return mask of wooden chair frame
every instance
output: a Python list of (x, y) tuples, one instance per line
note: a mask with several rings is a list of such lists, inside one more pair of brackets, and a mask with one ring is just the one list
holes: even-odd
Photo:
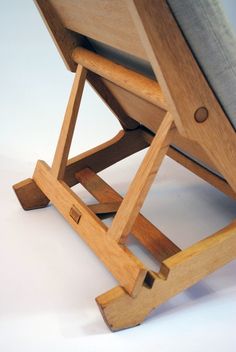
[[(180, 249), (139, 212), (165, 155), (168, 155), (230, 196), (235, 198), (236, 184), (236, 140), (234, 131), (193, 57), (165, 1), (149, 1), (133, 0), (128, 2), (133, 18), (147, 54), (158, 79), (158, 83), (99, 56), (74, 39), (73, 34), (63, 28), (46, 1), (36, 1), (67, 63), (73, 70), (76, 66), (75, 77), (53, 162), (51, 168), (44, 161), (38, 161), (33, 177), (15, 185), (14, 189), (23, 208), (27, 210), (45, 207), (50, 201), (98, 256), (119, 282), (118, 286), (96, 298), (104, 318), (110, 328), (114, 331), (137, 325), (144, 320), (151, 310), (179, 292), (189, 287), (236, 257), (236, 221), (221, 230), (185, 250)], [(84, 86), (86, 78), (120, 120), (123, 130), (111, 140), (87, 152), (68, 160), (68, 156)], [(97, 173), (130, 155), (147, 147), (149, 147), (124, 199), (97, 175)], [(112, 93), (113, 87), (119, 87), (136, 98), (149, 103), (157, 108), (156, 119), (148, 122), (148, 129), (139, 124), (143, 121), (129, 118)], [(158, 273), (149, 270), (126, 246), (127, 237), (131, 232), (144, 247), (162, 264)], [(70, 188), (77, 183), (81, 183), (99, 202), (89, 207)], [(178, 150), (184, 145), (197, 146), (191, 149), (193, 154), (219, 171), (223, 177), (211, 172)], [(104, 214), (115, 215), (110, 229), (98, 217)], [(197, 88), (193, 92), (191, 84), (196, 81)], [(183, 75), (180, 69), (184, 66), (187, 73)], [(198, 116), (201, 120), (202, 113), (206, 117), (200, 124)], [(180, 59), (176, 65), (176, 56)], [(209, 131), (213, 137), (209, 139)], [(219, 115), (222, 122), (218, 123)]]

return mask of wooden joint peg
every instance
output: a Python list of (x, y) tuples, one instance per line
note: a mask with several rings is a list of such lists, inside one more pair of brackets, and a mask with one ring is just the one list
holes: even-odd
[(77, 208), (73, 205), (71, 208), (69, 213), (73, 220), (78, 224), (80, 220), (81, 216), (81, 214)]

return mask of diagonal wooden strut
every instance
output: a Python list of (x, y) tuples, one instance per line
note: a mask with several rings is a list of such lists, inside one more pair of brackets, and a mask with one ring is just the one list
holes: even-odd
[[(157, 261), (161, 262), (166, 259), (179, 252), (180, 250), (176, 245), (141, 214), (139, 213), (132, 229), (132, 233), (135, 237), (153, 256)], [(104, 203), (108, 202), (112, 202), (121, 203), (123, 200), (119, 193), (118, 193), (100, 177), (90, 169), (86, 168), (76, 173), (76, 177), (79, 182), (100, 202)]]
[(121, 203), (122, 202), (103, 202), (101, 203), (89, 205), (90, 210), (92, 210), (95, 214), (99, 215), (112, 214), (116, 213)]
[(191, 286), (209, 274), (236, 258), (236, 223), (235, 221), (223, 229), (180, 252), (170, 258), (165, 260), (151, 290), (147, 290), (144, 286), (138, 295), (134, 300), (122, 288), (118, 286), (96, 298), (98, 304), (104, 318), (109, 327), (114, 331), (134, 326), (142, 322), (152, 310), (180, 292)]
[[(155, 1), (151, 0), (129, 0), (127, 3), (136, 28), (154, 72), (157, 78), (169, 109), (172, 114), (179, 132), (184, 136), (199, 143), (218, 170), (226, 180), (234, 191), (236, 191), (236, 181), (235, 177), (236, 171), (236, 144), (235, 131), (214, 94), (200, 68), (177, 23), (168, 6), (168, 1), (160, 0)], [(199, 123), (193, 118), (200, 107), (206, 108), (208, 119), (203, 123)]]
[(138, 171), (115, 217), (109, 230), (109, 235), (120, 243), (124, 243), (127, 237), (130, 232), (144, 201), (147, 194), (152, 184), (163, 159), (167, 152), (174, 132), (176, 131), (171, 114), (167, 113), (150, 146)]
[(148, 147), (150, 143), (146, 141), (143, 137), (143, 132), (142, 128), (138, 128), (132, 131), (121, 131), (112, 139), (73, 158), (68, 161), (65, 174), (65, 182), (71, 187), (78, 183), (78, 182), (75, 176), (76, 172), (77, 172), (85, 168), (91, 168), (95, 172), (99, 172), (116, 163), (121, 160), (143, 149)]
[[(47, 197), (55, 207), (64, 217), (67, 221), (103, 262), (108, 269), (131, 296), (135, 296), (141, 288), (144, 282), (147, 272), (147, 270), (141, 262), (137, 260), (125, 249), (107, 235), (107, 227), (71, 189), (61, 180), (57, 180), (51, 171), (51, 169), (44, 161), (38, 161), (33, 177), (34, 181), (40, 189)], [(75, 221), (75, 218), (72, 213), (72, 210), (80, 215), (79, 217), (79, 221)]]
[(54, 158), (52, 166), (52, 174), (58, 179), (63, 179), (68, 158), (70, 148), (79, 108), (87, 72), (85, 68), (78, 64), (70, 96), (65, 115), (63, 123)]

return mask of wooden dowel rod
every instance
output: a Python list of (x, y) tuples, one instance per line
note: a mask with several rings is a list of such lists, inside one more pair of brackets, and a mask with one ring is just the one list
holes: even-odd
[[(160, 262), (173, 255), (181, 250), (158, 229), (141, 214), (139, 214), (132, 229), (132, 233), (139, 242)], [(95, 172), (88, 168), (84, 168), (84, 169), (77, 172), (75, 176), (78, 180), (88, 191), (91, 194), (100, 202), (122, 202), (123, 198), (109, 185), (95, 173)]]
[(166, 103), (160, 88), (159, 84), (155, 81), (111, 61), (91, 51), (81, 47), (77, 47), (79, 48), (74, 49), (72, 55), (74, 61), (78, 64), (80, 64), (89, 70), (110, 81), (127, 90), (151, 103), (160, 107), (166, 110)]

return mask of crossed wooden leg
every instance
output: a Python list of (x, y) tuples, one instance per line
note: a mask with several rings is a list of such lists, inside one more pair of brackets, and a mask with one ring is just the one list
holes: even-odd
[(216, 233), (197, 243), (185, 250), (181, 251), (164, 261), (158, 274), (154, 274), (155, 280), (151, 289), (144, 286), (136, 297), (131, 297), (120, 285), (96, 298), (97, 303), (106, 322), (112, 331), (114, 331), (135, 326), (141, 323), (148, 315), (153, 310), (170, 298), (189, 287), (193, 285), (207, 275), (236, 258), (236, 222), (233, 223)]
[[(176, 130), (171, 115), (167, 112), (156, 134), (149, 144), (143, 136), (144, 131), (142, 127), (138, 127), (133, 130), (122, 131), (111, 140), (99, 146), (68, 161), (68, 156), (87, 72), (82, 66), (78, 66), (53, 163), (51, 168), (42, 161), (38, 162), (32, 179), (25, 180), (13, 187), (24, 209), (28, 210), (46, 206), (50, 201), (98, 256), (119, 282), (119, 286), (100, 296), (96, 300), (107, 323), (113, 331), (137, 325), (144, 320), (151, 310), (182, 290), (190, 286), (208, 274), (235, 258), (236, 254), (236, 222), (222, 230), (191, 247), (186, 250), (182, 251), (158, 229), (140, 214), (141, 207), (158, 171), (162, 161), (167, 152)], [(96, 173), (151, 144), (134, 178), (124, 199), (98, 176)], [(147, 269), (142, 262), (131, 253), (124, 243), (131, 232), (161, 264), (161, 269), (159, 273), (155, 273)], [(100, 202), (89, 207), (69, 188), (79, 182)], [(96, 214), (109, 213), (116, 213), (111, 228), (107, 227)]]
[(46, 196), (37, 185), (33, 179), (29, 178), (25, 180), (18, 183), (13, 186), (13, 188), (21, 205), (24, 210), (31, 210), (36, 209), (43, 208), (47, 206), (49, 202), (49, 200)]

